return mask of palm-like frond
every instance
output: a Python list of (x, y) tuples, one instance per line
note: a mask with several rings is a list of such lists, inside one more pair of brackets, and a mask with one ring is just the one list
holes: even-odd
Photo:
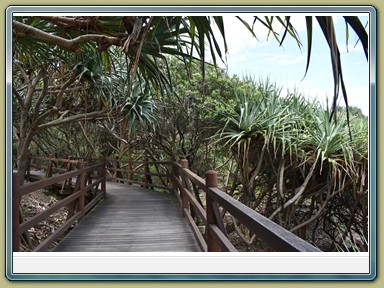
[(132, 133), (135, 129), (134, 128), (137, 122), (144, 124), (151, 124), (155, 121), (154, 108), (154, 102), (152, 96), (148, 87), (138, 81), (134, 83), (130, 96), (125, 99), (126, 100), (122, 103), (121, 112), (123, 117), (127, 119), (129, 123), (129, 128)]
[(347, 174), (351, 175), (351, 172), (355, 170), (354, 165), (355, 167), (354, 151), (349, 140), (349, 132), (346, 115), (340, 118), (338, 122), (330, 122), (329, 119), (331, 112), (327, 107), (325, 110), (318, 110), (313, 118), (313, 123), (307, 129), (308, 137), (306, 138), (307, 142), (312, 148), (316, 155), (314, 155), (316, 162), (320, 163), (322, 169), (324, 163), (330, 163), (335, 170), (339, 169), (343, 169)]
[[(317, 101), (310, 102), (297, 93), (292, 93), (285, 97), (280, 96), (280, 90), (267, 82), (260, 84), (253, 95), (240, 94), (237, 98), (239, 105), (235, 108), (227, 108), (225, 125), (217, 135), (218, 139), (231, 147), (235, 147), (241, 143), (245, 143), (249, 146), (251, 141), (255, 144), (265, 146), (273, 155), (284, 158), (287, 154), (291, 159), (296, 157), (299, 163), (304, 164), (310, 161), (313, 165), (320, 164), (320, 171), (324, 164), (328, 163), (336, 170), (342, 170), (348, 175), (352, 175), (356, 168), (357, 159), (366, 159), (367, 143), (367, 121), (353, 119), (352, 131), (348, 129), (347, 112), (339, 112), (339, 122), (329, 121), (331, 112), (328, 107), (324, 109)], [(351, 132), (354, 139), (350, 141), (349, 136)]]
[[(348, 102), (347, 90), (344, 82), (339, 47), (336, 39), (336, 35), (333, 22), (333, 18), (330, 16), (306, 16), (307, 40), (308, 45), (307, 54), (307, 60), (304, 77), (307, 73), (309, 66), (311, 57), (312, 45), (313, 18), (315, 18), (319, 25), (327, 42), (329, 47), (332, 66), (334, 83), (333, 103), (332, 110), (330, 117), (337, 120), (336, 109), (336, 104), (339, 97), (340, 89), (342, 93), (344, 101), (346, 105), (347, 112), (349, 107)], [(299, 36), (295, 29), (290, 22), (290, 17), (281, 18), (281, 17), (268, 16), (264, 17), (264, 20), (257, 16), (254, 16), (254, 25), (257, 20), (268, 29), (269, 33), (273, 35), (280, 44), (282, 45), (288, 34), (296, 41), (299, 47), (301, 47), (301, 41)], [(344, 16), (345, 22), (355, 31), (358, 38), (361, 43), (367, 59), (368, 59), (368, 35), (358, 16)], [(284, 33), (280, 38), (273, 24), (274, 19), (277, 19), (280, 24), (284, 27)], [(347, 119), (348, 127), (350, 124), (349, 113), (347, 113)], [(352, 136), (350, 132), (350, 138)]]
[[(16, 50), (28, 52), (28, 55), (36, 55), (36, 51), (28, 51), (32, 47), (39, 47), (39, 56), (50, 55), (47, 52), (50, 47), (56, 46), (68, 51), (82, 51), (87, 43), (92, 42), (97, 45), (97, 52), (109, 52), (111, 46), (123, 46), (132, 65), (129, 68), (129, 74), (138, 72), (140, 76), (163, 93), (162, 89), (170, 85), (168, 77), (156, 65), (158, 59), (165, 59), (166, 54), (175, 56), (187, 63), (197, 59), (202, 60), (203, 74), (204, 76), (205, 44), (208, 43), (213, 60), (216, 65), (216, 53), (222, 59), (223, 55), (218, 42), (218, 37), (213, 33), (212, 24), (216, 24), (224, 41), (225, 53), (227, 49), (227, 45), (224, 35), (224, 27), (222, 17), (190, 16), (186, 17), (176, 16), (160, 16), (152, 17), (146, 16), (78, 17), (44, 16), (36, 17), (15, 17), (13, 22), (17, 45), (26, 44)], [(141, 29), (135, 31), (135, 22), (142, 23)], [(199, 58), (194, 57), (193, 50), (197, 52)], [(35, 45), (30, 45), (32, 40)], [(133, 40), (128, 42), (131, 36)]]
[(280, 97), (281, 90), (267, 80), (263, 83), (259, 83), (253, 95), (240, 93), (237, 97), (239, 106), (235, 109), (229, 109), (227, 113), (227, 121), (225, 126), (220, 132), (220, 140), (226, 140), (225, 145), (229, 144), (234, 145), (244, 141), (249, 141), (252, 139), (258, 139), (264, 143), (262, 144), (273, 148), (275, 154), (280, 152), (283, 157), (286, 152), (292, 153), (292, 146), (294, 136), (298, 131), (294, 129), (299, 119), (292, 109), (289, 108), (285, 99)]

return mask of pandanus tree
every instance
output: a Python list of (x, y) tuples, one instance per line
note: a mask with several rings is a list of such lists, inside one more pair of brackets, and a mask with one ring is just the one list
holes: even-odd
[[(320, 231), (326, 233), (335, 247), (342, 247), (346, 240), (358, 242), (362, 249), (366, 249), (367, 229), (367, 167), (368, 139), (367, 118), (359, 116), (351, 118), (351, 127), (349, 128), (346, 112), (339, 109), (339, 118), (337, 122), (329, 120), (332, 114), (328, 107), (324, 108), (316, 102), (310, 102), (301, 96), (293, 93), (280, 98), (281, 89), (267, 81), (255, 84), (256, 89), (246, 94), (239, 92), (237, 106), (227, 108), (224, 118), (227, 122), (217, 135), (217, 139), (230, 148), (237, 165), (241, 181), (237, 186), (239, 200), (284, 227), (311, 241), (315, 241), (314, 235)], [(247, 229), (236, 226), (238, 232), (248, 244), (252, 243), (257, 235), (251, 235)]]
[[(13, 21), (13, 53), (14, 57), (13, 78), (13, 95), (18, 107), (14, 110), (14, 133), (18, 141), (18, 172), (21, 177), (24, 173), (26, 158), (30, 144), (37, 131), (49, 127), (82, 120), (93, 120), (114, 117), (113, 112), (126, 113), (128, 106), (122, 103), (124, 109), (115, 109), (117, 105), (110, 105), (114, 97), (116, 85), (101, 81), (105, 75), (120, 77), (125, 77), (128, 83), (125, 97), (129, 100), (132, 90), (132, 86), (137, 75), (153, 87), (156, 94), (160, 95), (169, 88), (169, 78), (159, 66), (158, 60), (164, 59), (166, 54), (177, 56), (187, 62), (195, 58), (195, 51), (205, 63), (205, 39), (216, 40), (210, 25), (211, 20), (222, 26), (220, 17), (191, 17), (187, 19), (181, 17), (48, 17), (15, 17)], [(104, 87), (101, 91), (105, 92), (85, 96), (93, 98), (98, 105), (90, 105), (77, 90), (83, 90), (85, 78), (89, 87)], [(126, 61), (127, 65), (124, 75), (113, 75), (117, 72), (114, 61)], [(123, 58), (113, 58), (113, 50), (117, 45), (124, 54)], [(221, 55), (220, 48), (216, 45), (211, 49)]]
[[(206, 46), (214, 65), (218, 56), (222, 61), (227, 50), (223, 18), (219, 16), (72, 16), (19, 16), (13, 18), (13, 55), (14, 59), (13, 74), (13, 95), (19, 110), (19, 119), (14, 121), (15, 134), (19, 141), (18, 158), (19, 175), (23, 174), (26, 157), (31, 140), (38, 130), (55, 125), (59, 125), (83, 119), (92, 120), (103, 118), (110, 112), (99, 96), (93, 95), (101, 105), (93, 105), (94, 109), (79, 109), (80, 105), (71, 105), (78, 109), (74, 114), (69, 113), (73, 107), (65, 106), (69, 99), (82, 97), (75, 91), (83, 89), (82, 79), (85, 75), (95, 78), (95, 73), (85, 65), (78, 65), (76, 57), (82, 58), (86, 64), (97, 61), (103, 69), (98, 72), (113, 74), (114, 60), (111, 56), (111, 48), (120, 47), (127, 62), (128, 96), (135, 78), (139, 75), (152, 86), (156, 94), (160, 96), (170, 87), (170, 74), (159, 68), (159, 59), (164, 60), (166, 54), (176, 56), (184, 62), (187, 70), (192, 60), (197, 59), (201, 60), (203, 76), (206, 59)], [(339, 49), (336, 40), (332, 17), (318, 16), (306, 16), (308, 43), (307, 69), (310, 62), (312, 39), (312, 23), (315, 19), (319, 24), (329, 45), (334, 79), (334, 113), (340, 87), (347, 105), (347, 94), (343, 80)], [(297, 32), (291, 23), (290, 17), (276, 17), (270, 16), (263, 18), (256, 16), (253, 23), (260, 21), (282, 45), (288, 34), (301, 45)], [(355, 31), (367, 56), (368, 46), (368, 34), (357, 16), (344, 17), (347, 25)], [(277, 34), (273, 21), (278, 21), (283, 27), (282, 35)], [(255, 34), (252, 26), (239, 18), (254, 36)], [(101, 82), (91, 81), (93, 87)], [(218, 29), (214, 33), (214, 24)]]

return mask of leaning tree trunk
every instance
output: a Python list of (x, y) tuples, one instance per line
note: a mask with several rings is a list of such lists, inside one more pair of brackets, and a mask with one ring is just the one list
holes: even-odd
[(33, 137), (36, 133), (36, 130), (31, 128), (32, 127), (27, 127), (27, 124), (29, 117), (21, 117), (22, 125), (21, 124), (20, 134), (19, 145), (17, 151), (17, 173), (19, 177), (19, 182), (22, 186), (24, 182), (24, 178), (27, 164), (29, 147), (30, 147)]
[[(33, 135), (32, 131), (26, 135), (27, 136), (20, 139), (20, 144), (18, 148), (18, 151), (17, 156), (18, 154), (17, 163), (17, 172), (20, 186), (24, 184), (24, 178), (26, 170), (28, 158), (28, 147), (30, 146), (32, 139)], [(28, 249), (32, 249), (32, 243), (31, 243), (28, 231), (26, 231), (20, 236), (21, 238), (21, 243)], [(19, 215), (20, 225), (24, 220), (24, 215), (23, 211), (20, 205), (19, 210)], [(26, 134), (24, 133), (20, 133), (24, 136)]]

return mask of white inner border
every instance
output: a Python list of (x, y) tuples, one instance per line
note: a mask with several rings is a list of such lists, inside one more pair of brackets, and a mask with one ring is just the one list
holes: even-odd
[(166, 273), (201, 274), (205, 273), (214, 274), (240, 274), (244, 273), (261, 274), (267, 273), (276, 274), (288, 273), (299, 274), (370, 274), (369, 252), (329, 253), (313, 252), (309, 253), (297, 252), (275, 252), (271, 253), (263, 252), (258, 253), (246, 252), (237, 253), (223, 252), (213, 252), (209, 253), (197, 252), (182, 253), (178, 252), (147, 252), (143, 253), (135, 252), (104, 252), (71, 252), (67, 253), (57, 252), (36, 252), (32, 253), (16, 252), (13, 255), (13, 273), (33, 273), (42, 274), (57, 273), (61, 274), (66, 273), (70, 274), (81, 273), (91, 274), (98, 273), (113, 274), (124, 273), (139, 274), (144, 273), (157, 274)]

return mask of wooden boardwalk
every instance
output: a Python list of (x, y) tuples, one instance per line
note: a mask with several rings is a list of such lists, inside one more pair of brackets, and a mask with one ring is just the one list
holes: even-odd
[(173, 195), (156, 192), (142, 188), (113, 182), (107, 182), (107, 197), (97, 206), (71, 231), (65, 237), (56, 248), (54, 252), (190, 252), (201, 251), (187, 222), (181, 215), (180, 207)]

